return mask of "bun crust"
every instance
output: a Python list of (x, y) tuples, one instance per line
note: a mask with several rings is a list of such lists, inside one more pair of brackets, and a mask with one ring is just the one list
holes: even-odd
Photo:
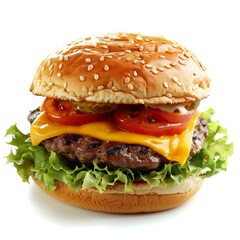
[(147, 183), (141, 183), (133, 184), (133, 192), (129, 193), (123, 193), (123, 185), (119, 184), (106, 190), (106, 192), (102, 193), (95, 189), (82, 190), (78, 191), (74, 191), (62, 182), (58, 181), (56, 190), (52, 191), (46, 190), (36, 179), (35, 181), (39, 187), (53, 197), (64, 202), (77, 207), (95, 211), (113, 213), (131, 213), (152, 212), (156, 212), (174, 208), (182, 204), (192, 197), (200, 188), (202, 184), (202, 180), (187, 179), (186, 182), (179, 186), (175, 185), (164, 191), (164, 186), (150, 188)]
[(126, 104), (172, 104), (190, 102), (203, 99), (209, 95), (209, 90), (210, 80), (206, 73), (205, 68), (191, 51), (188, 50), (179, 44), (161, 37), (144, 36), (139, 34), (121, 33), (108, 34), (108, 35), (88, 37), (88, 38), (77, 40), (68, 44), (61, 49), (51, 54), (39, 65), (31, 85), (30, 89), (34, 94), (39, 95), (68, 100), (107, 103)]

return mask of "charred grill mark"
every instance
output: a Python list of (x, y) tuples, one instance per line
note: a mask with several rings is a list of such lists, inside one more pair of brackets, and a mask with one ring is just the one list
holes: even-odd
[(65, 135), (63, 139), (63, 145), (69, 145), (80, 140), (81, 138), (82, 140), (82, 136), (80, 135)]
[(140, 152), (144, 154), (148, 153), (149, 152), (149, 148), (145, 146), (140, 146)]
[(90, 144), (85, 148), (87, 149), (91, 149), (89, 150), (96, 149), (98, 146), (99, 148), (102, 144), (102, 141), (101, 141), (97, 139), (93, 139)]
[(118, 155), (119, 155), (121, 151), (125, 146), (125, 144), (121, 145), (120, 145), (106, 150), (106, 153), (107, 157)]

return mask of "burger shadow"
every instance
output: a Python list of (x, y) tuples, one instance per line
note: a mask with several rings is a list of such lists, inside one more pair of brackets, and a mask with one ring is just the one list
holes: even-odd
[[(158, 217), (158, 221), (164, 220), (166, 214), (169, 217), (175, 214), (173, 209), (164, 211), (160, 213), (148, 213), (126, 214), (120, 214), (104, 213), (87, 210), (78, 208), (62, 202), (50, 196), (39, 188), (39, 187), (34, 184), (31, 187), (29, 195), (35, 214), (41, 219), (53, 222), (56, 224), (67, 226), (67, 225), (72, 226), (74, 225), (79, 226), (91, 226), (95, 224), (107, 227), (115, 226), (117, 224), (121, 224), (122, 227), (127, 227), (137, 220), (138, 224), (144, 224), (154, 217)], [(159, 220), (160, 214), (161, 216)]]

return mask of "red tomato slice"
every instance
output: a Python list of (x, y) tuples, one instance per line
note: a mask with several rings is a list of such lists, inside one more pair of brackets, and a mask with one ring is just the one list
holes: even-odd
[(176, 123), (172, 123), (165, 121), (165, 119), (159, 116), (156, 118), (152, 115), (151, 111), (145, 108), (131, 108), (124, 107), (117, 109), (114, 113), (114, 117), (116, 125), (122, 129), (131, 132), (150, 135), (160, 137), (158, 136), (169, 135), (173, 135), (182, 133), (187, 127), (188, 123), (188, 121), (180, 122)]
[(167, 122), (172, 123), (189, 122), (191, 118), (192, 118), (196, 111), (197, 110), (193, 110), (186, 112), (188, 113), (183, 114), (179, 113), (174, 113), (163, 111), (159, 109), (148, 109), (148, 110), (151, 114), (153, 118), (158, 119), (156, 120), (161, 121), (165, 120)]
[(56, 123), (67, 125), (81, 125), (92, 122), (101, 120), (103, 118), (103, 114), (97, 114), (81, 112), (77, 110), (73, 107), (69, 101), (66, 101), (58, 99), (50, 98), (46, 98), (43, 104), (43, 111), (45, 111), (49, 120)]

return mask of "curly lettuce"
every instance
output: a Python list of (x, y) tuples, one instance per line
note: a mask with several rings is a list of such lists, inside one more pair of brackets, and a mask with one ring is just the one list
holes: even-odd
[(24, 134), (17, 128), (16, 124), (10, 127), (6, 132), (6, 136), (11, 135), (11, 141), (7, 143), (13, 146), (13, 147), (7, 158), (8, 163), (12, 163), (16, 169), (18, 174), (24, 182), (29, 182), (29, 178), (33, 175), (47, 190), (54, 190), (56, 187), (56, 180), (63, 182), (76, 191), (82, 189), (87, 189), (93, 187), (99, 190), (99, 192), (104, 192), (107, 186), (111, 186), (118, 182), (123, 183), (125, 192), (132, 191), (132, 183), (135, 181), (144, 181), (153, 186), (157, 186), (162, 182), (166, 187), (173, 183), (180, 184), (186, 180), (190, 176), (205, 178), (213, 176), (223, 170), (227, 170), (227, 164), (228, 158), (233, 152), (233, 143), (228, 143), (228, 139), (227, 130), (221, 126), (220, 121), (213, 121), (212, 119), (214, 112), (213, 108), (207, 111), (202, 113), (203, 117), (207, 120), (208, 126), (208, 135), (200, 152), (194, 156), (183, 165), (176, 163), (170, 163), (166, 164), (160, 169), (144, 172), (127, 168), (110, 169), (106, 166), (101, 168), (95, 164), (91, 167), (83, 165), (75, 165), (63, 157), (53, 152), (49, 153), (42, 145), (33, 146), (29, 134)]

